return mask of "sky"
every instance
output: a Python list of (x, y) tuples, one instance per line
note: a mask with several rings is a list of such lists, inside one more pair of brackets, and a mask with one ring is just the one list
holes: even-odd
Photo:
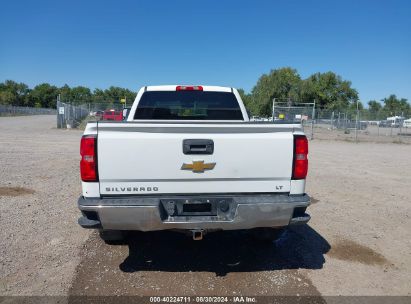
[(295, 68), (303, 79), (316, 72), (332, 71), (351, 81), (353, 87), (359, 91), (360, 101), (379, 100), (391, 94), (411, 100), (411, 1), (389, 0), (385, 1), (355, 0), (334, 1), (324, 0), (299, 1), (295, 0), (248, 1), (216, 0), (203, 1), (187, 0), (163, 1), (156, 0), (104, 1), (46, 1), (42, 0), (28, 1), (2, 1), (0, 12), (0, 82), (9, 79), (26, 83), (31, 87), (46, 82), (59, 86), (66, 84), (73, 86), (82, 85), (92, 88), (107, 88), (111, 85), (125, 87), (137, 91), (141, 86), (159, 84), (201, 84), (230, 86), (244, 89), (249, 92), (262, 74), (274, 69), (289, 66)]

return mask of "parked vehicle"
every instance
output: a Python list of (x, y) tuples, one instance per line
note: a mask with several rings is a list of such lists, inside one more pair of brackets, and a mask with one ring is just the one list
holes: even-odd
[[(349, 120), (343, 123), (343, 124), (345, 127), (345, 129), (354, 129), (359, 128), (356, 130), (366, 130), (368, 126), (368, 122), (366, 121), (360, 121), (356, 122), (355, 120)], [(334, 121), (334, 125), (338, 126), (338, 121)]]
[(409, 119), (407, 119), (403, 121), (403, 127), (406, 128), (411, 128), (411, 118)]
[(390, 127), (398, 128), (403, 125), (404, 117), (400, 116), (393, 116), (391, 117), (387, 117), (387, 121), (391, 122), (390, 123)]
[(123, 115), (122, 111), (116, 111), (112, 109), (113, 110), (108, 110), (104, 111), (102, 116), (102, 120), (106, 120), (121, 121), (123, 120)]
[(81, 141), (81, 157), (80, 168), (83, 192), (77, 203), (82, 213), (78, 223), (83, 227), (99, 229), (101, 237), (107, 241), (121, 238), (127, 230), (151, 231), (171, 229), (191, 233), (194, 240), (200, 240), (205, 233), (220, 230), (252, 229), (261, 238), (274, 239), (285, 226), (308, 223), (310, 216), (305, 212), (311, 198), (305, 193), (305, 183), (308, 167), (308, 143), (300, 124), (277, 124), (270, 122), (250, 122), (243, 103), (237, 90), (229, 87), (203, 86), (146, 86), (139, 91), (125, 123), (115, 124), (103, 121), (88, 123)]
[(95, 114), (96, 119), (98, 120), (102, 119), (103, 113), (103, 111), (96, 111)]
[(359, 129), (362, 130), (366, 130), (368, 126), (368, 122), (366, 121), (360, 121), (358, 124)]
[(386, 128), (391, 127), (391, 121), (385, 120), (383, 120), (379, 122), (379, 127)]

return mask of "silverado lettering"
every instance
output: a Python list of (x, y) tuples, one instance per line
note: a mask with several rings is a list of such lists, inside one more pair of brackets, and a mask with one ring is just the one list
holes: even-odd
[(151, 192), (151, 191), (155, 192), (159, 191), (158, 187), (106, 187), (106, 192)]

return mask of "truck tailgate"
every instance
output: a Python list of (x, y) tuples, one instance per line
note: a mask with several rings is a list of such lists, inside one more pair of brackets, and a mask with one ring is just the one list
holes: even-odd
[[(159, 194), (224, 193), (289, 192), (293, 157), (293, 128), (285, 126), (242, 124), (158, 124), (136, 123), (97, 123), (98, 170), (101, 195)], [(214, 148), (213, 154), (183, 154), (183, 143), (185, 139), (213, 140)], [(197, 167), (192, 165), (200, 163), (199, 172), (194, 172)]]

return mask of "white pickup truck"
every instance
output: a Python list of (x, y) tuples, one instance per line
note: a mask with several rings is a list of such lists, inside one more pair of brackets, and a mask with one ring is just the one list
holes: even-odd
[(101, 237), (107, 241), (120, 238), (126, 230), (150, 231), (172, 229), (190, 233), (195, 240), (200, 240), (207, 231), (253, 229), (258, 235), (271, 239), (275, 238), (281, 229), (289, 225), (308, 223), (310, 217), (305, 211), (311, 200), (305, 192), (305, 182), (308, 166), (308, 142), (299, 124), (274, 124), (270, 122), (251, 122), (237, 90), (229, 87), (203, 86), (146, 86), (139, 91), (125, 122), (89, 122), (81, 140), (81, 163), (82, 195), (77, 202), (82, 214), (78, 222), (82, 227), (99, 229)]

